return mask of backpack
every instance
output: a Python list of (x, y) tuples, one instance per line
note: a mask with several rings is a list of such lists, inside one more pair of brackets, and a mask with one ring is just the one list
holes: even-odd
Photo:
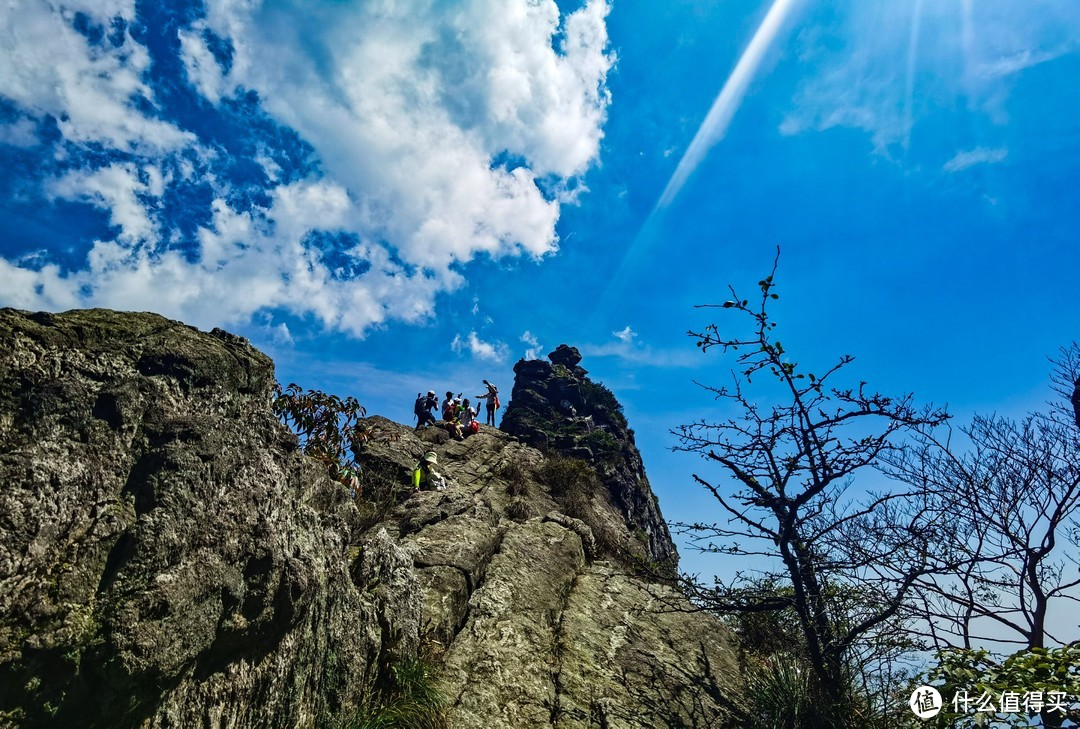
[(426, 397), (418, 394), (417, 398), (414, 405), (414, 415), (420, 416), (424, 411), (424, 406), (426, 401)]
[(480, 429), (479, 422), (476, 420), (472, 420), (468, 426), (469, 430), (472, 434), (478, 433)]

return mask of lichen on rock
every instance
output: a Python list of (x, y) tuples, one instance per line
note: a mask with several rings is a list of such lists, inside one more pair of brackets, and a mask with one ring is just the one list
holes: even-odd
[[(274, 365), (242, 338), (217, 330), (208, 334), (155, 315), (95, 311), (37, 314), (0, 309), (0, 725), (120, 727), (313, 727), (345, 725), (371, 706), (398, 667), (424, 656), (435, 664), (450, 727), (594, 726), (727, 726), (735, 721), (739, 684), (730, 632), (625, 556), (635, 549), (648, 561), (675, 555), (625, 420), (610, 392), (588, 380), (573, 348), (558, 349), (551, 363), (521, 363), (507, 417), (520, 437), (487, 427), (460, 443), (374, 416), (364, 421), (372, 435), (363, 456), (366, 478), (378, 478), (390, 499), (376, 510), (327, 477), (326, 469), (304, 457), (270, 408)], [(413, 462), (430, 449), (454, 485), (447, 491), (411, 493), (406, 481)], [(532, 445), (541, 433), (566, 454), (543, 453)], [(579, 415), (555, 412), (563, 398)]]

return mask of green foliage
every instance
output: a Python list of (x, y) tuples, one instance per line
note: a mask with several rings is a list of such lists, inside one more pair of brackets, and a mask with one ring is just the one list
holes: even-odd
[[(839, 671), (839, 684), (832, 693), (825, 691), (808, 657), (806, 641), (793, 606), (793, 589), (776, 581), (765, 579), (750, 583), (739, 590), (727, 590), (726, 600), (732, 604), (762, 603), (772, 599), (777, 609), (756, 611), (734, 611), (723, 616), (739, 638), (740, 656), (747, 687), (747, 726), (753, 729), (811, 729), (845, 727), (895, 729), (908, 726), (914, 716), (907, 710), (910, 674), (896, 669), (888, 655), (874, 657), (864, 666), (853, 656)], [(860, 598), (857, 589), (828, 587), (833, 599), (852, 604)], [(905, 643), (903, 651), (911, 649)]]
[(316, 390), (303, 391), (299, 385), (292, 383), (283, 390), (279, 384), (275, 385), (275, 394), (272, 404), (274, 414), (297, 434), (303, 453), (323, 463), (332, 477), (339, 479), (349, 472), (358, 468), (357, 458), (363, 443), (368, 438), (368, 432), (359, 426), (359, 420), (367, 413), (354, 397), (342, 398)]
[(746, 693), (749, 729), (803, 729), (832, 727), (834, 723), (826, 710), (829, 705), (816, 685), (813, 672), (803, 659), (793, 654), (775, 653), (748, 670)]
[(588, 446), (592, 451), (600, 462), (611, 462), (620, 453), (620, 443), (612, 434), (604, 430), (597, 428), (587, 435), (585, 440)]
[(553, 455), (548, 457), (538, 471), (538, 478), (549, 486), (551, 495), (560, 505), (567, 515), (585, 520), (590, 512), (589, 502), (592, 495), (601, 489), (602, 485), (594, 469), (583, 460)]
[[(1080, 700), (1080, 645), (1069, 645), (1058, 648), (1033, 648), (1017, 652), (999, 661), (987, 650), (951, 649), (938, 652), (936, 665), (928, 673), (929, 679), (942, 695), (944, 707), (935, 720), (938, 727), (957, 727), (982, 726), (991, 721), (998, 727), (1032, 727), (1034, 718), (1039, 717), (1038, 725), (1049, 727), (1060, 726), (1066, 714), (1048, 708), (1058, 701), (1067, 707)], [(1032, 695), (1038, 693), (1042, 699), (1043, 709), (1039, 712), (1036, 705), (1030, 705), (1025, 712), (1022, 702), (1018, 711), (1002, 712), (1001, 702), (1003, 694)], [(986, 695), (996, 711), (977, 711), (981, 698)], [(962, 704), (953, 705), (953, 697), (965, 695), (972, 701), (966, 712)]]
[(581, 386), (582, 397), (585, 403), (587, 411), (595, 414), (601, 411), (608, 413), (611, 422), (624, 429), (627, 424), (623, 411), (623, 406), (618, 401), (612, 392), (605, 385), (585, 379)]
[(445, 700), (436, 688), (433, 665), (426, 660), (418, 659), (397, 664), (391, 670), (391, 679), (383, 689), (374, 691), (356, 719), (346, 725), (350, 729), (448, 729), (449, 725), (446, 715)]

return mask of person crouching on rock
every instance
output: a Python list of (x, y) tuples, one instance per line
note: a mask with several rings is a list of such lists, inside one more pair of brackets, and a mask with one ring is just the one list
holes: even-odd
[(455, 440), (463, 440), (463, 435), (461, 419), (462, 412), (462, 408), (458, 400), (454, 398), (447, 412), (444, 413), (445, 428)]
[(427, 451), (414, 468), (412, 481), (414, 492), (422, 490), (436, 490), (440, 491), (446, 489), (446, 479), (434, 469), (437, 464), (437, 454), (432, 451)]
[(474, 434), (479, 432), (479, 423), (476, 418), (478, 414), (476, 410), (470, 406), (470, 399), (465, 399), (462, 406), (460, 418), (461, 427), (464, 434)]

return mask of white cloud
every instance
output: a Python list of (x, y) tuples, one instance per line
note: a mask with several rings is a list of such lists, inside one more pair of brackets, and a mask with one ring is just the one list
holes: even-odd
[(508, 346), (501, 342), (490, 343), (481, 340), (475, 331), (471, 331), (467, 339), (463, 340), (460, 335), (456, 335), (451, 344), (451, 350), (459, 354), (467, 350), (474, 358), (494, 362), (504, 362), (508, 355)]
[[(479, 255), (544, 257), (558, 249), (555, 222), (581, 177), (596, 162), (609, 98), (603, 83), (615, 59), (607, 47), (605, 0), (589, 0), (576, 12), (561, 17), (554, 0), (484, 0), (439, 4), (418, 0), (396, 3), (208, 0), (206, 19), (177, 30), (186, 79), (213, 104), (228, 98), (240, 88), (256, 91), (263, 108), (315, 149), (321, 173), (284, 185), (285, 172), (264, 149), (254, 157), (272, 178), (265, 207), (233, 207), (228, 183), (192, 163), (219, 154), (200, 145), (192, 133), (160, 118), (148, 76), (150, 53), (125, 29), (116, 41), (92, 44), (72, 27), (75, 10), (109, 30), (116, 16), (136, 25), (134, 0), (76, 0), (61, 6), (52, 0), (13, 0), (5, 12), (11, 31), (0, 31), (0, 90), (27, 118), (56, 117), (64, 138), (54, 151), (58, 158), (70, 154), (66, 145), (91, 145), (130, 156), (71, 170), (45, 184), (45, 196), (82, 202), (103, 210), (119, 232), (113, 239), (87, 241), (86, 267), (68, 272), (37, 260), (4, 261), (0, 269), (0, 303), (35, 308), (98, 306), (154, 310), (205, 326), (243, 323), (261, 310), (278, 307), (356, 336), (391, 319), (414, 322), (430, 317), (436, 294), (461, 287), (460, 264)], [(163, 197), (173, 185), (201, 174), (212, 193), (209, 224), (197, 232), (194, 251), (172, 250), (175, 235), (162, 218)], [(207, 30), (231, 43), (234, 58), (227, 74), (203, 39)], [(331, 259), (311, 238), (312, 231), (335, 233), (349, 243)], [(477, 357), (505, 356), (505, 348), (470, 338), (469, 347)]]
[(0, 31), (0, 95), (19, 105), (24, 112), (37, 116), (51, 115), (58, 119), (58, 127), (66, 139), (80, 143), (101, 143), (118, 150), (172, 150), (192, 142), (193, 135), (139, 110), (139, 101), (154, 103), (153, 93), (141, 77), (151, 64), (147, 49), (132, 39), (129, 31), (124, 30), (120, 47), (95, 47), (73, 28), (72, 21), (77, 10), (100, 24), (108, 25), (115, 16), (130, 22), (134, 20), (134, 2), (117, 1), (57, 3), (46, 0), (11, 0), (4, 11), (6, 30)]
[(188, 79), (199, 92), (211, 102), (218, 103), (225, 92), (226, 84), (223, 70), (207, 45), (201, 34), (206, 24), (197, 21), (190, 30), (184, 28), (178, 32), (181, 48), (181, 59), (184, 65)]
[(833, 26), (805, 26), (798, 38), (799, 67), (808, 70), (779, 129), (789, 135), (840, 127), (857, 128), (868, 133), (878, 154), (892, 156), (895, 147), (907, 148), (914, 125), (941, 110), (960, 108), (987, 116), (994, 125), (1006, 123), (1005, 102), (1018, 71), (1077, 50), (1080, 34), (1080, 8), (1070, 0), (1050, 0), (1036, 5), (1024, 0), (999, 0), (993, 3), (954, 2), (943, 3), (918, 1), (900, 3), (850, 3)]
[(540, 359), (542, 355), (542, 346), (536, 336), (527, 330), (521, 336), (518, 340), (529, 346), (524, 353), (524, 359), (529, 360)]
[(31, 147), (38, 144), (38, 139), (36, 133), (35, 124), (29, 119), (23, 118), (6, 125), (0, 125), (0, 144), (24, 148)]
[(611, 332), (616, 341), (609, 341), (599, 344), (585, 344), (579, 348), (582, 355), (589, 357), (614, 357), (631, 364), (659, 367), (690, 367), (699, 363), (700, 357), (694, 357), (698, 350), (662, 350), (656, 349), (640, 341), (637, 333), (628, 326), (622, 330)]
[(284, 323), (280, 323), (272, 328), (272, 338), (275, 343), (280, 346), (291, 346), (295, 343), (288, 326)]
[[(391, 240), (406, 261), (432, 270), (448, 288), (460, 282), (446, 267), (484, 252), (496, 257), (524, 253), (537, 258), (555, 250), (559, 200), (546, 200), (535, 181), (550, 174), (563, 178), (581, 175), (597, 157), (608, 98), (603, 83), (614, 59), (606, 52), (606, 3), (595, 0), (563, 19), (561, 45), (557, 40), (560, 18), (554, 0), (482, 0), (433, 6), (420, 0), (388, 4), (323, 3), (312, 13), (310, 3), (286, 2), (260, 8), (247, 2), (221, 0), (209, 3), (208, 25), (218, 34), (239, 40), (228, 83), (258, 90), (270, 112), (302, 134), (316, 148), (330, 173), (357, 196), (372, 235)], [(525, 160), (527, 167), (492, 169), (490, 161), (505, 150)]]
[(991, 79), (1011, 75), (1028, 68), (1057, 58), (1061, 53), (1041, 52), (1026, 49), (1009, 55), (990, 59), (979, 64), (975, 72), (980, 76)]
[(121, 228), (117, 239), (129, 246), (156, 238), (156, 226), (143, 200), (150, 196), (160, 197), (163, 191), (163, 179), (160, 172), (154, 167), (147, 167), (142, 172), (132, 163), (118, 163), (92, 171), (80, 170), (69, 173), (47, 184), (47, 192), (53, 197), (87, 202), (109, 212), (110, 224)]
[(630, 344), (638, 335), (628, 325), (623, 330), (614, 332), (611, 334), (621, 341), (626, 344)]
[(1007, 148), (985, 148), (981, 147), (968, 151), (958, 152), (955, 156), (942, 165), (945, 172), (958, 172), (980, 164), (994, 164), (1003, 161), (1008, 153)]

